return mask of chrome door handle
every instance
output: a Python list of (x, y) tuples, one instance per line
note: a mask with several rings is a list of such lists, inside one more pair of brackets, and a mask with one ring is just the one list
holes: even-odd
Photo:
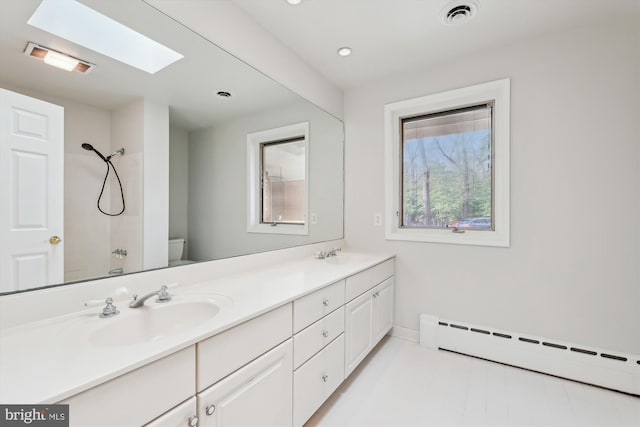
[(328, 375), (324, 374), (322, 377), (322, 381), (325, 382), (329, 381), (328, 380)]
[(323, 337), (325, 337), (325, 338), (329, 336), (329, 332), (326, 330), (325, 329), (322, 333)]
[(328, 299), (324, 299), (322, 302), (322, 303), (324, 306), (328, 306), (329, 305), (329, 301)]
[(208, 407), (207, 405), (205, 409), (206, 415), (210, 416), (214, 414), (216, 407), (215, 409), (215, 405), (209, 405)]

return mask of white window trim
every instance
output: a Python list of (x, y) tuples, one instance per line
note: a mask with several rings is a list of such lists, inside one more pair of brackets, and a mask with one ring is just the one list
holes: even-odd
[[(386, 213), (385, 238), (389, 240), (398, 240), (455, 244), (506, 247), (510, 247), (510, 173), (509, 169), (510, 127), (510, 78), (499, 80), (435, 94), (388, 104), (384, 107), (385, 121), (385, 207)], [(467, 230), (463, 233), (454, 233), (449, 229), (400, 228), (399, 219), (401, 196), (401, 185), (400, 166), (402, 161), (400, 124), (402, 119), (494, 100), (494, 115), (493, 119), (494, 133), (494, 161), (492, 166), (494, 170), (494, 231), (480, 230)]]
[[(309, 206), (309, 122), (303, 122), (295, 124), (247, 134), (247, 170), (248, 174), (247, 185), (247, 232), (252, 233), (301, 235), (309, 235), (308, 213)], [(304, 136), (305, 156), (305, 180), (304, 187), (303, 216), (304, 224), (285, 224), (279, 223), (275, 226), (268, 224), (261, 223), (261, 196), (260, 173), (260, 158), (261, 145), (262, 143)]]

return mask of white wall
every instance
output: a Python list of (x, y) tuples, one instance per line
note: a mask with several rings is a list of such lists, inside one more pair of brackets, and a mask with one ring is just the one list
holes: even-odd
[(143, 163), (143, 192), (144, 196), (143, 209), (143, 270), (168, 266), (169, 210), (169, 106), (144, 101), (144, 140)]
[[(189, 258), (195, 260), (214, 259), (275, 249), (321, 241), (341, 238), (343, 234), (343, 221), (342, 174), (343, 162), (342, 123), (323, 111), (305, 101), (301, 101), (293, 105), (257, 114), (189, 134)], [(310, 225), (308, 236), (247, 233), (247, 177), (246, 138), (248, 133), (299, 123), (304, 121), (310, 121), (310, 200), (309, 205), (310, 213), (317, 213), (318, 223)]]
[[(188, 131), (172, 126), (170, 128), (169, 153), (169, 238), (182, 238), (187, 239), (188, 233)], [(189, 259), (187, 251), (188, 240), (182, 255), (184, 259)]]
[[(346, 165), (346, 239), (355, 249), (391, 251), (397, 253), (396, 325), (417, 330), (419, 313), (430, 313), (457, 320), (640, 354), (640, 141), (640, 78), (639, 31), (635, 21), (584, 28), (469, 56), (428, 70), (414, 70), (345, 93)], [(373, 212), (384, 212), (383, 104), (496, 79), (511, 77), (511, 248), (496, 248), (385, 241), (383, 227), (373, 227)]]

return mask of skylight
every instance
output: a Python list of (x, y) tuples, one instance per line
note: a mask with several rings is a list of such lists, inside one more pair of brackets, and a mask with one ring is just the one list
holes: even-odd
[(43, 0), (28, 22), (28, 24), (129, 65), (152, 74), (183, 58), (181, 54), (82, 4), (74, 0)]

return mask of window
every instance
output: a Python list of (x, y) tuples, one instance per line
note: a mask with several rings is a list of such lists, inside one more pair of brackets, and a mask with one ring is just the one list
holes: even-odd
[(303, 136), (289, 140), (261, 143), (261, 187), (262, 209), (261, 222), (271, 224), (304, 224), (304, 218), (305, 148), (305, 140)]
[(309, 183), (308, 176), (308, 122), (252, 133), (247, 136), (248, 168), (249, 172), (248, 187), (248, 217), (247, 228), (248, 232), (279, 234), (308, 234), (307, 216)]
[(386, 239), (496, 246), (509, 246), (509, 79), (497, 81), (385, 105), (386, 155)]

